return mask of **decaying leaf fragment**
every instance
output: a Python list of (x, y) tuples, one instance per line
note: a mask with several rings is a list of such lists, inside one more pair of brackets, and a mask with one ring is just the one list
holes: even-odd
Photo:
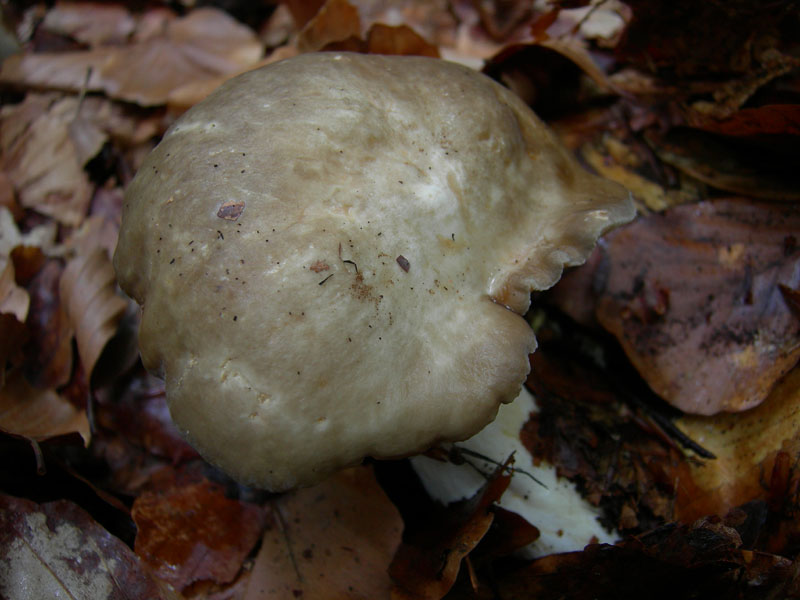
[(158, 583), (140, 563), (136, 556), (124, 543), (107, 532), (83, 510), (70, 501), (58, 501), (40, 505), (30, 501), (0, 494), (0, 596), (8, 600), (25, 600), (33, 598), (89, 598), (113, 600), (175, 600), (175, 595)]
[[(512, 476), (506, 472), (511, 460), (500, 465), (473, 497), (433, 516), (428, 527), (415, 532), (400, 546), (392, 562), (390, 571), (395, 583), (392, 595), (393, 600), (437, 600), (445, 596), (454, 584), (462, 566), (462, 562), (486, 535), (494, 519), (494, 503), (499, 500), (508, 487)], [(539, 533), (533, 528), (534, 537)]]
[(182, 590), (194, 582), (208, 580), (221, 584), (230, 583), (240, 570), (245, 558), (259, 539), (263, 522), (263, 513), (258, 506), (227, 498), (222, 488), (204, 480), (183, 485), (177, 483), (163, 490), (147, 491), (137, 497), (132, 510), (132, 516), (138, 531), (135, 544), (136, 553), (152, 568), (155, 574), (178, 590)]

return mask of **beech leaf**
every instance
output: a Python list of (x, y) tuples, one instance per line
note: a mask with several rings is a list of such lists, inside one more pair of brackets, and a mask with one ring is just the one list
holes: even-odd
[(774, 384), (800, 360), (800, 321), (787, 303), (781, 288), (800, 288), (800, 247), (797, 241), (800, 213), (794, 205), (750, 202), (742, 199), (722, 199), (674, 207), (661, 214), (651, 215), (609, 235), (584, 268), (573, 271), (556, 286), (549, 298), (572, 315), (586, 314), (585, 302), (597, 298), (595, 314), (600, 324), (616, 336), (634, 366), (657, 394), (679, 409), (695, 414), (745, 410), (764, 401)]
[(74, 504), (64, 500), (38, 505), (31, 501), (0, 494), (0, 596), (8, 600), (20, 600), (54, 598), (86, 598), (112, 600), (177, 600), (176, 596), (161, 586), (142, 566), (133, 552), (121, 541), (114, 537), (93, 520), (90, 515)]
[(83, 168), (85, 162), (98, 151), (103, 142), (95, 134), (84, 133), (77, 144), (71, 133), (71, 126), (77, 114), (78, 102), (77, 98), (61, 98), (52, 94), (45, 95), (29, 94), (21, 104), (3, 107), (0, 113), (0, 148), (2, 152), (2, 166), (16, 188), (21, 205), (52, 217), (67, 225), (77, 226), (85, 216), (91, 196), (92, 187)]
[(163, 10), (146, 13), (140, 20), (137, 39), (127, 45), (98, 47), (83, 51), (15, 55), (7, 59), (0, 69), (0, 82), (31, 87), (69, 91), (101, 91), (112, 98), (151, 106), (165, 103), (171, 91), (187, 83), (233, 73), (255, 64), (262, 55), (262, 46), (253, 32), (223, 12), (209, 7), (192, 10), (186, 17), (178, 18)]
[(402, 522), (397, 511), (375, 480), (371, 468), (358, 467), (341, 472), (319, 485), (289, 493), (273, 502), (261, 548), (252, 570), (245, 600), (256, 600), (296, 598), (339, 598), (373, 600), (388, 599), (391, 584), (387, 570), (401, 538)]
[(106, 251), (100, 247), (96, 247), (85, 254), (79, 254), (68, 263), (61, 278), (60, 291), (68, 318), (74, 328), (78, 349), (78, 353), (84, 368), (90, 379), (94, 367), (104, 348), (116, 331), (118, 322), (127, 308), (127, 302), (116, 293), (115, 275)]

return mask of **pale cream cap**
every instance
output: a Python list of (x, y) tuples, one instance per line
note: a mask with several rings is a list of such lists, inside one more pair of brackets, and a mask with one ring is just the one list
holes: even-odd
[(467, 439), (493, 419), (500, 403), (513, 401), (525, 379), (536, 340), (523, 317), (531, 292), (555, 284), (564, 266), (582, 263), (603, 231), (632, 218), (635, 212), (625, 189), (583, 171), (526, 106), (509, 91), (474, 70), (436, 59), (324, 53), (304, 55), (237, 76), (179, 119), (148, 158), (127, 191), (121, 233), (114, 260), (121, 287), (144, 307), (139, 342), (145, 366), (165, 377), (168, 402), (176, 424), (205, 457), (241, 481), (275, 491), (313, 483), (368, 456), (387, 458), (415, 454), (438, 442)]

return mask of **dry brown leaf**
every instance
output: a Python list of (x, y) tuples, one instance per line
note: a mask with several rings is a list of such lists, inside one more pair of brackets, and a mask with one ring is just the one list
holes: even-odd
[(77, 432), (88, 446), (90, 438), (90, 427), (85, 411), (78, 409), (52, 389), (39, 390), (32, 387), (18, 370), (17, 371), (9, 375), (4, 388), (0, 389), (0, 429), (12, 434), (22, 436), (35, 441), (41, 441), (58, 436)]
[(23, 367), (27, 378), (36, 387), (41, 389), (56, 388), (66, 384), (72, 376), (73, 364), (73, 350), (72, 346), (73, 330), (65, 312), (59, 293), (59, 282), (63, 272), (60, 261), (52, 259), (46, 262), (27, 286), (31, 299), (31, 305), (26, 323), (29, 338), (25, 348), (25, 363)]
[(163, 491), (142, 493), (134, 502), (132, 516), (138, 531), (135, 542), (136, 553), (148, 564), (157, 576), (180, 591), (198, 581), (212, 581), (219, 584), (231, 583), (241, 569), (244, 561), (261, 536), (263, 524), (263, 512), (258, 506), (227, 498), (222, 488), (205, 480), (184, 485), (174, 485)]
[(63, 500), (39, 505), (27, 500), (0, 494), (0, 596), (9, 600), (57, 598), (124, 600), (177, 600), (177, 595), (159, 584), (140, 563), (134, 553), (120, 540), (114, 537), (93, 520), (90, 515), (71, 502)]
[(67, 225), (78, 226), (84, 217), (90, 200), (92, 187), (83, 169), (84, 163), (99, 150), (104, 140), (98, 138), (96, 133), (82, 136), (79, 141), (72, 137), (71, 125), (77, 116), (78, 100), (74, 98), (64, 98), (51, 94), (44, 95), (30, 94), (21, 104), (3, 107), (1, 113), (0, 148), (2, 152), (2, 167), (15, 186), (22, 206), (34, 209)]
[(370, 29), (367, 35), (366, 52), (372, 54), (397, 55), (412, 55), (439, 58), (439, 53), (437, 47), (427, 41), (415, 31), (406, 25), (392, 26), (376, 23)]
[(108, 256), (112, 256), (117, 243), (119, 227), (118, 223), (100, 214), (94, 214), (86, 219), (81, 227), (70, 236), (63, 244), (66, 251), (75, 255), (87, 255), (97, 248), (105, 250)]
[(361, 23), (358, 9), (345, 0), (327, 0), (325, 3), (309, 22), (305, 25), (298, 37), (298, 46), (301, 52), (311, 52), (319, 50), (334, 43), (342, 42), (351, 38), (361, 38)]
[(107, 343), (116, 332), (118, 323), (127, 307), (127, 302), (116, 293), (115, 276), (111, 262), (105, 249), (96, 245), (87, 252), (79, 254), (68, 262), (60, 281), (60, 294), (69, 320), (74, 330), (81, 362), (90, 380), (95, 365)]
[(793, 205), (748, 202), (737, 198), (675, 207), (663, 214), (649, 216), (609, 235), (604, 248), (608, 257), (604, 267), (598, 271), (599, 298), (596, 312), (599, 322), (617, 337), (631, 361), (656, 393), (681, 410), (695, 414), (744, 410), (762, 402), (776, 382), (795, 365), (800, 357), (800, 322), (786, 303), (778, 283), (795, 290), (800, 286), (800, 249), (796, 236), (800, 228), (800, 213)]
[(202, 100), (223, 83), (229, 79), (246, 71), (262, 67), (297, 55), (299, 51), (293, 42), (274, 50), (270, 55), (245, 69), (214, 78), (210, 78), (187, 83), (171, 91), (167, 99), (167, 105), (173, 113), (181, 113)]
[(148, 106), (164, 104), (172, 91), (188, 83), (205, 79), (212, 79), (244, 69), (256, 63), (262, 55), (262, 46), (253, 32), (223, 12), (212, 8), (200, 8), (181, 18), (176, 18), (162, 10), (152, 11), (141, 18), (135, 41), (125, 46), (111, 46), (75, 52), (24, 54), (7, 59), (0, 70), (0, 82), (22, 86), (72, 91), (101, 91), (113, 98)]
[(136, 27), (136, 19), (122, 5), (104, 4), (93, 2), (59, 2), (47, 12), (41, 26), (52, 33), (69, 36), (77, 41), (91, 46), (117, 44), (125, 43)]
[(336, 598), (373, 600), (388, 599), (391, 584), (387, 570), (401, 538), (402, 521), (397, 511), (375, 480), (371, 467), (358, 467), (341, 472), (319, 485), (290, 493), (273, 501), (263, 542), (251, 573), (245, 600), (255, 600), (303, 598), (311, 600)]
[(796, 368), (783, 379), (761, 405), (746, 412), (735, 414), (721, 414), (709, 417), (687, 415), (678, 420), (677, 424), (687, 435), (716, 456), (715, 460), (690, 463), (691, 480), (679, 484), (675, 508), (677, 517), (683, 521), (690, 521), (708, 514), (724, 514), (732, 508), (757, 499), (767, 499), (770, 478), (777, 454), (783, 451), (796, 458), (800, 452), (800, 368)]

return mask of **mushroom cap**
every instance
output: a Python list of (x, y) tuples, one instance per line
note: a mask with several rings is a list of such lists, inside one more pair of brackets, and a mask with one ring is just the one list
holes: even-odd
[(143, 306), (139, 345), (145, 366), (165, 378), (168, 404), (175, 423), (205, 458), (243, 482), (276, 491), (317, 482), (335, 470), (364, 459), (410, 456), (439, 442), (468, 439), (493, 419), (500, 404), (514, 399), (527, 375), (536, 340), (524, 317), (531, 291), (548, 288), (558, 280), (564, 266), (582, 263), (603, 231), (632, 218), (635, 210), (624, 188), (585, 172), (521, 100), (485, 76), (464, 67), (436, 59), (324, 53), (303, 55), (238, 76), (182, 116), (148, 157), (126, 192), (122, 227), (114, 261), (121, 287)]

